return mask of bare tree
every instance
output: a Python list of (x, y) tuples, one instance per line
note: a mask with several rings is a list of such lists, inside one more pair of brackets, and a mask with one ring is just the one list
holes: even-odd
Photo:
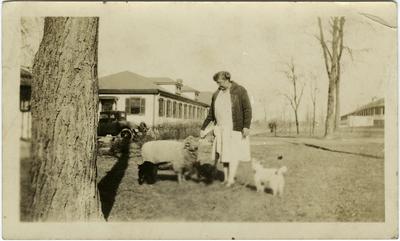
[(264, 117), (264, 123), (268, 122), (267, 121), (267, 110), (268, 102), (266, 97), (264, 96), (263, 96), (256, 98), (256, 101), (263, 107)]
[[(301, 100), (303, 94), (304, 86), (306, 85), (300, 83), (298, 77), (295, 70), (295, 66), (292, 59), (290, 63), (288, 65), (288, 70), (284, 71), (293, 88), (291, 93), (284, 93), (283, 95), (286, 97), (290, 104), (293, 110), (295, 118), (296, 130), (297, 136), (299, 133), (299, 128), (298, 111)], [(298, 86), (299, 84), (302, 86)]]
[(325, 126), (325, 136), (331, 135), (339, 125), (340, 119), (340, 61), (342, 56), (343, 48), (343, 29), (345, 21), (345, 17), (333, 17), (331, 23), (331, 31), (332, 37), (331, 44), (331, 48), (329, 48), (327, 42), (324, 38), (323, 30), (321, 20), (321, 18), (318, 18), (318, 22), (319, 26), (320, 34), (319, 40), (322, 48), (325, 63), (325, 67), (329, 78), (328, 97), (327, 114)]
[(311, 115), (312, 116), (309, 104), (307, 104), (306, 111), (306, 122), (305, 124), (306, 130), (309, 134), (309, 136), (311, 136), (312, 122), (311, 117), (312, 119)]
[(316, 114), (316, 108), (318, 88), (316, 80), (316, 76), (312, 74), (311, 76), (310, 87), (310, 95), (312, 106), (312, 117), (311, 131), (311, 135), (314, 135), (315, 133)]
[(32, 173), (32, 182), (34, 193), (31, 209), (31, 216), (34, 221), (85, 221), (101, 218), (100, 203), (97, 186), (96, 153), (98, 94), (97, 59), (98, 37), (98, 17), (46, 17), (44, 24), (44, 34), (38, 51), (35, 57), (33, 69), (34, 79), (32, 85), (32, 156), (33, 160)]

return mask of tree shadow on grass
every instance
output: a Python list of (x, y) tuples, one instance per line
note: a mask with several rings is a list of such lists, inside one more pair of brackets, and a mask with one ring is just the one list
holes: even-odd
[(110, 171), (107, 172), (107, 173), (98, 184), (99, 193), (100, 193), (101, 206), (103, 214), (106, 220), (107, 220), (112, 209), (114, 203), (118, 188), (125, 174), (125, 172), (128, 166), (129, 154), (130, 140), (124, 140), (119, 143), (119, 146), (121, 154), (117, 161)]

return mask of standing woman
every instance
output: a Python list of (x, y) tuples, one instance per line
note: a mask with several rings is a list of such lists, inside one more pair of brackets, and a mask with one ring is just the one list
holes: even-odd
[(202, 125), (200, 135), (203, 138), (206, 134), (204, 130), (211, 121), (215, 123), (214, 133), (216, 137), (213, 145), (215, 153), (219, 155), (219, 160), (223, 163), (225, 180), (223, 181), (228, 187), (233, 184), (237, 169), (240, 161), (250, 161), (250, 146), (249, 139), (250, 127), (252, 116), (252, 109), (246, 89), (231, 80), (230, 72), (220, 71), (213, 76), (214, 81), (218, 84), (219, 88), (213, 95), (210, 109), (208, 114)]

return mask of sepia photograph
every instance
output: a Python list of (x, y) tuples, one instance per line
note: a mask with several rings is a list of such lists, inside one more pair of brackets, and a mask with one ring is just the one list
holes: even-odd
[(3, 237), (14, 239), (48, 238), (53, 239), (211, 239), (398, 238), (398, 156), (397, 96), (398, 86), (397, 6), (395, 2), (58, 2), (4, 2), (3, 10)]

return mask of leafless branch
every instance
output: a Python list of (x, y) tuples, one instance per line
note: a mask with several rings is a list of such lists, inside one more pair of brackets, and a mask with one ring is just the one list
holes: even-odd
[[(345, 18), (343, 17), (340, 18), (339, 29), (339, 34), (338, 32), (339, 36), (339, 60), (340, 60), (342, 55), (343, 49), (343, 31), (345, 20)], [(353, 60), (352, 56), (351, 57)]]
[(350, 48), (346, 46), (344, 46), (343, 49), (345, 49), (349, 54), (352, 60), (353, 61), (354, 61), (353, 52), (354, 51)]
[(332, 58), (331, 54), (330, 54), (325, 42), (322, 27), (321, 19), (322, 18), (318, 17), (318, 21), (320, 33), (320, 41), (323, 51), (323, 55), (324, 55), (326, 71), (327, 71), (328, 75), (330, 75), (330, 70), (328, 60), (328, 54), (329, 52), (330, 60), (332, 60)]
[(289, 101), (290, 104), (294, 111), (295, 110), (296, 110), (295, 106), (294, 106), (292, 98), (288, 95), (287, 94), (283, 94)]
[(363, 13), (360, 12), (359, 14), (373, 21), (390, 28), (395, 29), (397, 28), (397, 26), (389, 23), (381, 18), (377, 16), (371, 14)]
[(304, 83), (303, 82), (300, 94), (296, 104), (296, 109), (297, 109), (301, 101), (301, 100), (304, 90), (306, 84)]

